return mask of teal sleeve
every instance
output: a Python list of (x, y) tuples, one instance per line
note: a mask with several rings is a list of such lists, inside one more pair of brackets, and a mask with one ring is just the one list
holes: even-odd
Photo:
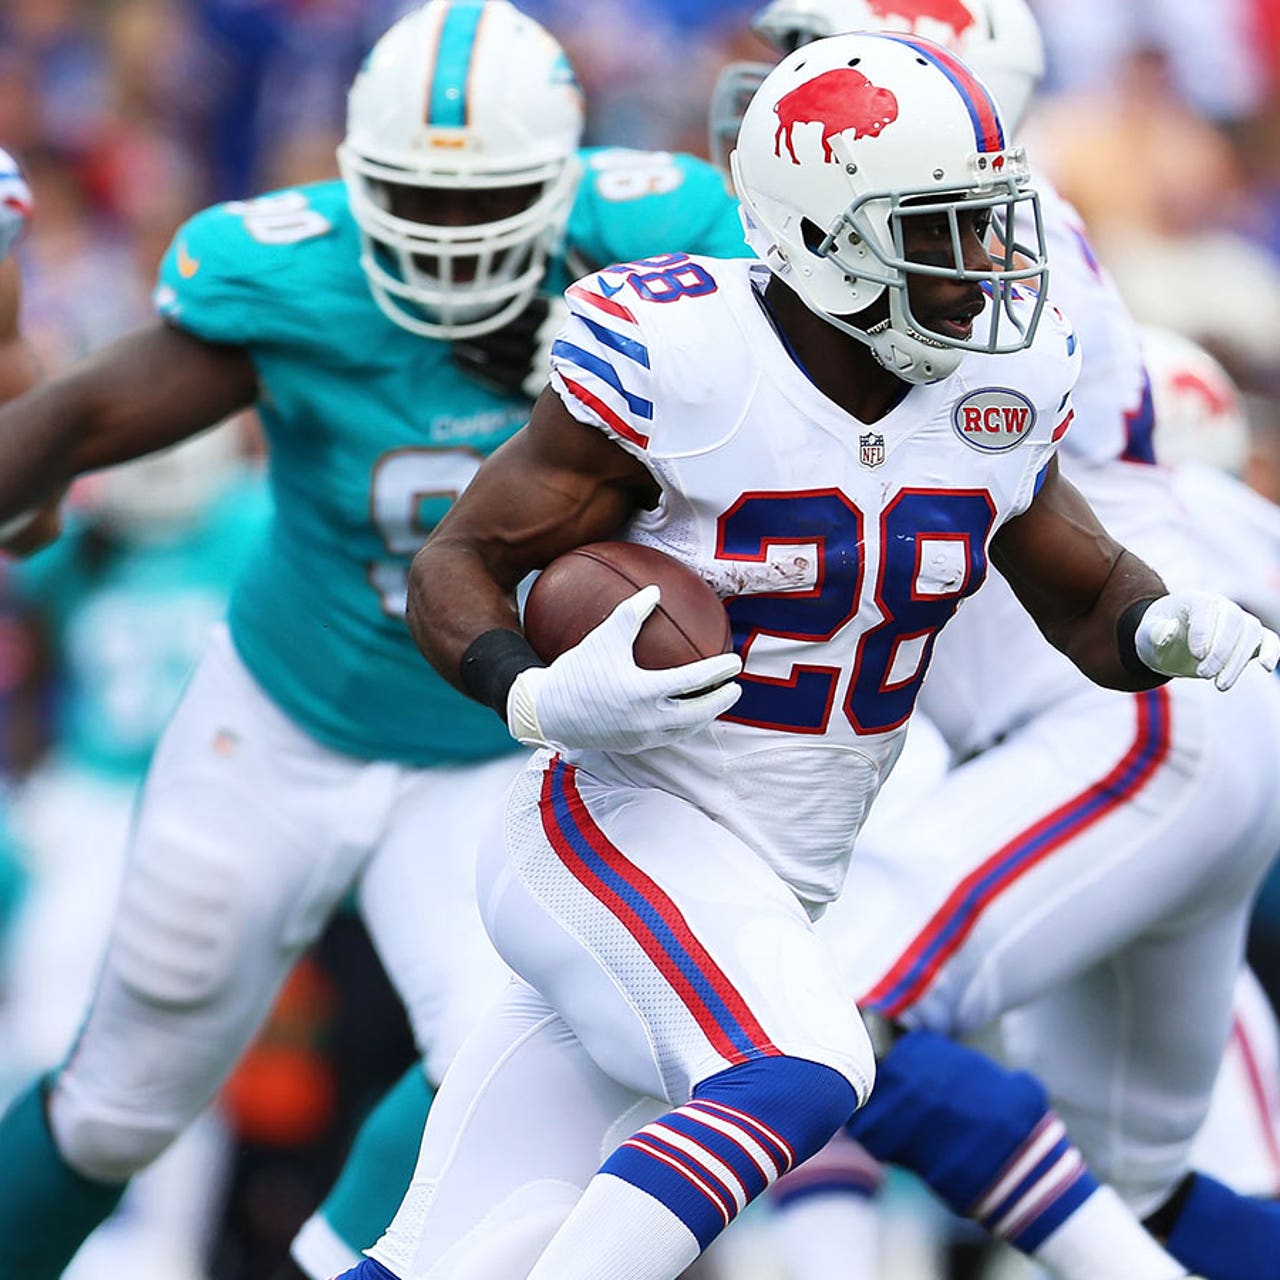
[(27, 877), (24, 864), (2, 818), (0, 818), (0, 936), (12, 919), (24, 891)]
[(179, 228), (162, 261), (152, 301), (161, 317), (209, 342), (241, 346), (268, 344), (314, 328), (316, 299), (323, 290), (327, 263), (343, 203), (342, 183), (323, 183), (269, 194), (250, 201), (224, 203), (203, 210)]
[(51, 609), (61, 605), (67, 597), (74, 597), (82, 587), (79, 563), (83, 526), (75, 517), (71, 517), (66, 528), (58, 540), (27, 558), (15, 561), (7, 566), (5, 588), (20, 604), (30, 608)]
[[(736, 199), (731, 196), (719, 171), (705, 161), (683, 154), (606, 151), (585, 153), (584, 189), (570, 223), (570, 245), (592, 268), (674, 252), (725, 258), (752, 256), (743, 235)], [(634, 167), (628, 170), (625, 160), (631, 160)]]
[(223, 205), (203, 210), (180, 228), (162, 261), (153, 300), (160, 316), (206, 341), (245, 346), (256, 338), (255, 307), (267, 301), (267, 293), (243, 263), (254, 255), (242, 220)]

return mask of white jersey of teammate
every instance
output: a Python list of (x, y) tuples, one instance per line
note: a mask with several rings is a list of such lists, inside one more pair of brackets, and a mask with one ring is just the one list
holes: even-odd
[(1171, 479), (1174, 491), (1184, 505), (1209, 556), (1220, 566), (1222, 590), (1273, 628), (1280, 626), (1280, 508), (1233, 476), (1200, 464), (1186, 463), (1173, 468)]
[(1063, 317), (1046, 311), (1033, 346), (1017, 356), (968, 354), (953, 376), (910, 388), (888, 415), (866, 428), (821, 394), (779, 342), (761, 296), (770, 273), (760, 263), (670, 256), (602, 271), (569, 289), (571, 317), (553, 352), (553, 384), (574, 416), (601, 429), (644, 462), (662, 486), (659, 506), (634, 518), (622, 536), (659, 548), (692, 566), (726, 601), (744, 664), (742, 698), (731, 712), (683, 746), (628, 755), (573, 753), (572, 761), (602, 782), (659, 787), (689, 800), (746, 841), (807, 903), (824, 903), (837, 895), (866, 810), (895, 760), (939, 629), (986, 575), (986, 546), (999, 525), (1025, 510), (1071, 416), (1070, 392), (1077, 370), (1076, 341)]
[[(849, 989), (862, 1002), (909, 1025), (960, 1034), (976, 1032), (1016, 1006), (1017, 1043), (1004, 1045), (1010, 1062), (1038, 1074), (1093, 1166), (1143, 1214), (1155, 1208), (1183, 1173), (1228, 1038), (1230, 997), (1239, 970), (1241, 938), (1256, 884), (1280, 842), (1280, 788), (1268, 744), (1280, 730), (1280, 689), (1260, 671), (1226, 696), (1187, 680), (1136, 696), (1097, 689), (1040, 637), (1003, 580), (994, 576), (940, 639), (919, 704), (963, 762), (894, 824), (873, 820), (859, 845), (850, 876), (858, 886), (822, 924), (845, 958)], [(1133, 386), (1145, 387), (1135, 329), (1062, 204), (1051, 199), (1046, 214), (1056, 252), (1050, 289), (1053, 303), (1079, 319), (1083, 365), (1060, 463), (1115, 538), (1159, 569), (1171, 587), (1232, 589), (1167, 469), (1151, 464), (1148, 423), (1131, 411)]]
[[(1072, 319), (1084, 357), (1080, 378), (1073, 392), (1074, 418), (1061, 446), (1062, 473), (1082, 492), (1106, 528), (1121, 543), (1156, 568), (1170, 587), (1227, 587), (1206, 555), (1166, 473), (1151, 465), (1152, 408), (1149, 382), (1143, 366), (1140, 335), (1114, 284), (1093, 253), (1077, 212), (1045, 182), (1039, 185), (1051, 270), (1050, 293), (1054, 305)], [(959, 757), (981, 751), (1038, 712), (1087, 686), (1086, 680), (1068, 659), (1041, 641), (1034, 625), (1003, 579), (994, 574), (974, 607), (962, 611), (938, 646), (931, 679), (925, 684), (920, 704)], [(991, 663), (991, 653), (1017, 650), (1018, 663)]]

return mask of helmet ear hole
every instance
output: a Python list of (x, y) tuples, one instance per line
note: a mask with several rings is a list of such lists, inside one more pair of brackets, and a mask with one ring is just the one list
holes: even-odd
[(814, 222), (806, 217), (801, 219), (801, 230), (803, 242), (806, 248), (816, 256), (820, 256), (820, 249), (822, 245), (828, 238), (827, 234)]

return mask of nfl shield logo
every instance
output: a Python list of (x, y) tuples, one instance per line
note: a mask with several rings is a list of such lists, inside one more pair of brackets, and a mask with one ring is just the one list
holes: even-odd
[(885, 460), (886, 455), (884, 435), (877, 433), (868, 433), (859, 436), (859, 460), (862, 465), (869, 468), (879, 467)]

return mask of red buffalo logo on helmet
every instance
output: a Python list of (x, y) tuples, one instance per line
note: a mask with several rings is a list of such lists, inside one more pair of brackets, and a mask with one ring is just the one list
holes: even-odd
[(830, 144), (831, 137), (853, 130), (856, 139), (866, 136), (876, 137), (899, 116), (897, 100), (891, 91), (875, 86), (861, 73), (851, 68), (840, 68), (819, 75), (786, 94), (773, 107), (780, 120), (775, 135), (775, 155), (780, 156), (783, 138), (793, 162), (800, 163), (793, 146), (793, 132), (796, 125), (802, 123), (819, 123), (823, 125), (822, 142), (824, 163), (836, 160)]
[(1223, 383), (1212, 381), (1202, 373), (1191, 369), (1185, 369), (1175, 374), (1172, 380), (1172, 386), (1178, 392), (1200, 401), (1204, 409), (1212, 415), (1223, 415), (1236, 409), (1237, 405), (1232, 389)]
[(920, 18), (929, 18), (950, 28), (957, 40), (977, 21), (962, 0), (868, 0), (868, 7), (881, 19), (899, 18), (910, 23), (911, 30), (916, 31)]

